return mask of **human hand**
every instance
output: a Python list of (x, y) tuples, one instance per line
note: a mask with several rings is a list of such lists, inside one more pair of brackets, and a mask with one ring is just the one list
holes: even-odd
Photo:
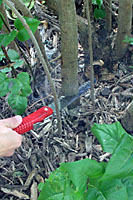
[(11, 156), (14, 154), (15, 149), (16, 149), (21, 146), (22, 138), (23, 137), (16, 132), (11, 129), (18, 127), (17, 126), (21, 124), (22, 120), (22, 117), (20, 116), (16, 116), (14, 117), (1, 120), (0, 121), (0, 157), (4, 157)]

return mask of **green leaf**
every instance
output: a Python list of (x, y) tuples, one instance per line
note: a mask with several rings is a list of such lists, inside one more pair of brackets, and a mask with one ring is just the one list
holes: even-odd
[(0, 48), (0, 61), (1, 61), (3, 57), (4, 59), (4, 54), (2, 50)]
[(17, 171), (13, 172), (13, 177), (17, 178), (15, 177), (21, 177), (25, 174), (24, 173), (20, 171)]
[[(13, 65), (13, 66), (15, 69), (22, 66), (24, 61), (21, 59), (20, 60), (16, 60), (14, 64)], [(5, 69), (1, 69), (0, 71), (4, 73), (6, 73), (12, 71), (12, 69), (10, 68), (3, 68)]]
[(2, 4), (3, 0), (0, 0), (0, 6)]
[(126, 42), (130, 44), (131, 45), (133, 45), (133, 38), (127, 36), (126, 35), (125, 40), (122, 41), (125, 42)]
[(26, 7), (28, 7), (29, 5), (30, 3), (30, 5), (29, 9), (32, 9), (34, 5), (34, 0), (32, 0), (32, 3), (31, 0), (22, 0)]
[(26, 85), (30, 82), (30, 78), (28, 74), (29, 73), (23, 72), (22, 72), (17, 75), (17, 79), (24, 85)]
[(21, 30), (20, 30), (18, 34), (17, 39), (22, 42), (26, 41), (30, 39), (30, 37), (27, 31), (28, 30), (23, 29)]
[(1, 19), (4, 19), (4, 15), (3, 17), (2, 13), (0, 13), (0, 29), (2, 29), (3, 24), (3, 20)]
[(39, 191), (43, 191), (42, 190), (44, 186), (44, 183), (42, 181), (40, 184), (39, 182), (38, 189)]
[[(24, 27), (21, 21), (17, 18), (14, 23), (15, 27), (19, 30), (17, 37), (18, 40), (22, 41), (22, 42), (27, 40), (31, 38), (30, 37), (27, 31)], [(36, 32), (38, 26), (41, 22), (38, 20), (32, 18), (24, 17), (24, 18), (29, 26), (33, 33), (35, 33), (35, 30)]]
[(129, 66), (128, 68), (133, 69), (133, 66)]
[(0, 71), (0, 84), (4, 82), (7, 78), (5, 73), (1, 73)]
[[(99, 180), (102, 178), (103, 174), (100, 175), (102, 176), (96, 177), (89, 177), (89, 184), (95, 186), (97, 189), (99, 186)], [(104, 169), (106, 169), (107, 163), (106, 162), (102, 162), (101, 165), (102, 165)]]
[(75, 162), (67, 163), (61, 163), (61, 169), (68, 173), (70, 178), (72, 182), (76, 187), (76, 190), (84, 192), (86, 188), (87, 184), (88, 177), (90, 178), (94, 178), (102, 176), (104, 172), (104, 168), (102, 163), (99, 163), (94, 160), (89, 159), (86, 159)]
[(4, 96), (9, 92), (8, 87), (8, 86), (9, 81), (7, 80), (9, 79), (5, 80), (1, 83), (0, 84), (0, 97), (3, 97)]
[(96, 2), (99, 7), (100, 9), (103, 3), (103, 0), (96, 0)]
[[(20, 59), (19, 55), (15, 50), (11, 49), (9, 49), (8, 52), (7, 51), (9, 57), (12, 62), (14, 62), (13, 66), (15, 69), (22, 66), (24, 61), (21, 59)], [(1, 72), (6, 73), (12, 71), (11, 66), (10, 68), (6, 67), (8, 68), (0, 69)], [(0, 51), (0, 60), (2, 60), (2, 58), (6, 58), (5, 57), (2, 51)]]
[(89, 184), (88, 185), (88, 189), (86, 194), (85, 195), (85, 200), (107, 200), (100, 191), (96, 188)]
[(8, 88), (8, 78), (7, 78), (5, 73), (1, 73), (0, 71), (0, 97), (1, 97), (5, 96), (8, 92), (9, 91)]
[(109, 181), (105, 181), (101, 183), (100, 188), (99, 188), (101, 192), (105, 198), (105, 199), (110, 200), (128, 200), (128, 195), (126, 187), (121, 181), (120, 179), (116, 179)]
[[(5, 37), (9, 35), (7, 34), (0, 34), (0, 44), (1, 46), (2, 41), (4, 38)], [(0, 48), (0, 50), (1, 50), (1, 49)]]
[(9, 94), (8, 98), (8, 102), (14, 113), (14, 114), (18, 114), (19, 115), (23, 114), (26, 109), (27, 105), (27, 98), (25, 97), (23, 97), (17, 94), (12, 93), (10, 94)]
[(103, 0), (92, 0), (92, 4), (94, 5), (98, 5), (99, 7), (100, 9), (102, 4), (103, 4)]
[(16, 79), (10, 79), (9, 82), (8, 88), (11, 93), (12, 91), (12, 95), (13, 93), (16, 94), (20, 94), (20, 93), (22, 86), (21, 82)]
[(100, 19), (101, 17), (101, 19), (105, 18), (106, 12), (105, 14), (105, 10), (101, 9), (95, 8), (94, 12), (94, 16), (96, 19)]
[[(11, 61), (14, 62), (13, 66), (15, 69), (22, 66), (24, 61), (21, 59), (20, 58), (19, 54), (14, 50), (13, 49), (9, 49), (8, 51), (8, 55)], [(5, 69), (1, 69), (0, 71), (6, 73), (12, 71), (12, 69), (10, 68), (3, 68)], [(3, 55), (2, 57), (4, 57)]]
[(20, 60), (16, 60), (13, 66), (15, 69), (19, 67), (23, 67), (22, 66), (24, 62), (22, 59), (18, 59)]
[(5, 47), (9, 45), (15, 38), (16, 37), (18, 32), (15, 30), (14, 30), (8, 34), (1, 34), (0, 37), (0, 46), (4, 45), (3, 46)]
[(8, 55), (10, 59), (12, 62), (18, 60), (20, 57), (18, 53), (14, 50), (13, 49), (9, 49), (8, 51)]
[(117, 122), (107, 125), (109, 124), (97, 124), (95, 123), (92, 127), (92, 131), (93, 133), (96, 137), (100, 143), (104, 152), (107, 152), (112, 153), (117, 145), (121, 138), (124, 134), (127, 134), (125, 130), (124, 130), (121, 125), (117, 120)]
[(116, 178), (124, 178), (129, 176), (133, 176), (133, 137), (127, 134), (126, 134), (124, 135), (123, 135), (117, 146), (112, 155), (112, 156), (107, 165), (105, 173), (101, 179), (100, 181)]
[(97, 4), (96, 0), (92, 0), (92, 4), (97, 5)]
[(84, 198), (83, 194), (75, 190), (75, 188), (72, 184), (72, 183), (69, 178), (67, 173), (62, 171), (60, 168), (58, 168), (53, 172), (52, 172), (48, 180), (47, 178), (44, 184), (41, 192), (39, 196), (38, 200), (72, 200), (84, 200)]
[(32, 92), (32, 90), (30, 86), (31, 85), (26, 85), (28, 86), (23, 87), (21, 91), (21, 96), (25, 97), (29, 96)]
[(133, 176), (129, 177), (124, 179), (122, 179), (122, 183), (126, 186), (128, 195), (128, 200), (132, 200), (133, 198)]
[(22, 85), (21, 96), (27, 97), (26, 96), (30, 95), (32, 91), (30, 85), (30, 78), (28, 74), (29, 73), (23, 72), (19, 73), (17, 76), (17, 80), (18, 80), (22, 83), (23, 87)]
[(61, 170), (57, 168), (54, 172), (52, 172), (48, 179), (45, 180), (44, 186), (42, 190), (40, 195), (39, 196), (38, 200), (54, 200), (58, 199), (59, 200), (63, 200), (63, 193), (65, 189), (66, 185), (66, 181), (68, 178), (66, 173), (63, 173), (60, 171)]

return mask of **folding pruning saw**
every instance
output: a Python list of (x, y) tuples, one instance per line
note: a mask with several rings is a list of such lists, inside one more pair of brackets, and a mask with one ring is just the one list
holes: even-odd
[[(16, 128), (12, 130), (16, 131), (19, 134), (23, 134), (28, 131), (33, 130), (34, 127), (32, 126), (35, 124), (43, 121), (47, 119), (52, 117), (53, 113), (55, 112), (55, 108), (54, 103), (53, 103), (48, 106), (45, 106), (41, 108), (27, 116), (23, 118), (22, 123)], [(66, 107), (73, 103), (76, 100), (82, 95), (88, 91), (88, 88), (89, 90), (91, 86), (90, 84), (90, 80), (83, 85), (79, 87), (79, 93), (77, 95), (70, 97), (61, 97), (59, 100), (59, 109), (61, 110)]]

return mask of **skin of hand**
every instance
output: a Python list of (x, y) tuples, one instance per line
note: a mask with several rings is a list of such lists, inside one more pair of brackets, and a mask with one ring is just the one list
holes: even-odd
[(12, 156), (14, 153), (15, 149), (16, 149), (21, 146), (22, 138), (23, 137), (16, 132), (11, 129), (18, 127), (17, 126), (21, 124), (22, 120), (22, 117), (18, 115), (17, 116), (10, 118), (0, 120), (0, 157), (5, 157)]

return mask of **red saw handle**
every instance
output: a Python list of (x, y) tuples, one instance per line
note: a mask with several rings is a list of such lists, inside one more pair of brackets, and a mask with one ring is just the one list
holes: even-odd
[(24, 118), (23, 118), (22, 122), (17, 128), (13, 129), (15, 131), (19, 134), (24, 134), (24, 133), (33, 129), (33, 124), (36, 124), (37, 122), (41, 122), (45, 119), (51, 117), (53, 114), (53, 110), (49, 107), (45, 106), (41, 108), (29, 115)]

